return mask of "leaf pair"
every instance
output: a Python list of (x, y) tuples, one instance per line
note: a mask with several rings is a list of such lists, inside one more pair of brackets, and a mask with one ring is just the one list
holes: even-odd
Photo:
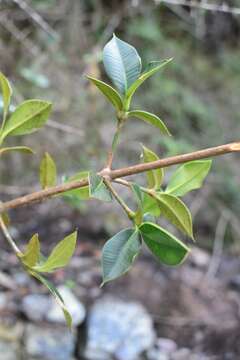
[(141, 73), (142, 66), (140, 57), (137, 51), (134, 47), (118, 38), (117, 36), (113, 35), (113, 37), (105, 46), (103, 50), (103, 62), (106, 72), (113, 83), (119, 91), (124, 97), (129, 99), (133, 95), (136, 90), (145, 80), (156, 72), (167, 63), (173, 59), (166, 60), (162, 62), (158, 61), (150, 63), (147, 67), (143, 73)]
[(56, 245), (50, 254), (48, 258), (43, 257), (40, 251), (40, 245), (38, 235), (36, 234), (32, 237), (27, 245), (26, 249), (24, 253), (19, 254), (19, 258), (24, 266), (27, 270), (29, 274), (33, 276), (43, 283), (50, 291), (62, 309), (67, 323), (70, 328), (71, 326), (71, 317), (65, 306), (64, 302), (62, 298), (53, 284), (46, 279), (41, 273), (48, 273), (53, 271), (59, 268), (65, 267), (69, 262), (75, 250), (77, 237), (77, 232), (74, 232), (66, 237)]
[[(16, 109), (8, 119), (7, 117), (12, 94), (12, 90), (9, 82), (7, 78), (0, 72), (0, 88), (2, 93), (3, 103), (3, 115), (2, 122), (0, 128), (0, 146), (4, 140), (8, 136), (14, 136), (28, 134), (33, 132), (40, 128), (46, 121), (49, 115), (51, 109), (51, 105), (49, 102), (38, 100), (29, 100), (24, 102), (19, 106)], [(16, 146), (14, 147), (7, 147), (0, 149), (0, 156), (11, 151), (19, 151), (29, 153), (34, 153), (30, 148), (23, 146)]]
[(139, 110), (129, 111), (131, 100), (133, 95), (137, 89), (145, 80), (156, 72), (162, 67), (168, 63), (171, 59), (161, 62), (153, 62), (148, 65), (145, 71), (141, 74), (141, 59), (134, 47), (113, 35), (113, 38), (105, 45), (103, 52), (103, 62), (106, 72), (118, 90), (101, 81), (88, 75), (88, 79), (93, 82), (109, 101), (110, 101), (117, 111), (119, 117), (123, 112), (126, 119), (127, 117), (135, 117), (148, 123), (160, 129), (165, 134), (171, 135), (170, 134), (166, 126), (161, 119), (157, 116), (148, 112)]
[(187, 207), (180, 199), (175, 196), (164, 193), (153, 193), (153, 197), (157, 204), (160, 210), (160, 214), (164, 216), (167, 219), (174, 225), (184, 233), (188, 235), (189, 237), (193, 238), (192, 220), (190, 212)]
[(142, 190), (137, 184), (133, 184), (132, 189), (134, 193), (138, 203), (138, 209), (135, 215), (135, 223), (140, 225), (145, 214), (150, 214), (156, 216), (163, 215), (167, 219), (174, 225), (184, 233), (193, 238), (192, 220), (190, 212), (187, 207), (180, 199), (175, 196), (161, 192), (151, 191), (150, 194), (152, 195), (143, 194)]
[[(192, 237), (192, 224), (191, 215), (185, 204), (177, 196), (183, 196), (190, 191), (201, 187), (203, 181), (209, 172), (211, 165), (211, 160), (201, 160), (197, 161), (192, 161), (180, 166), (172, 176), (168, 185), (164, 192), (160, 189), (163, 179), (163, 169), (158, 169), (147, 171), (147, 182), (148, 188), (154, 190), (144, 195), (143, 206), (143, 210), (145, 213), (149, 213), (155, 216), (163, 215), (171, 222), (181, 230), (191, 237)], [(143, 146), (143, 158), (144, 162), (150, 162), (158, 160), (157, 155), (149, 149)]]
[(3, 118), (1, 127), (0, 132), (0, 145), (7, 136), (15, 136), (29, 134), (37, 130), (43, 126), (47, 120), (49, 116), (52, 107), (51, 103), (45, 101), (39, 100), (31, 100), (25, 101), (17, 107), (13, 113), (7, 119), (9, 105), (11, 100), (12, 90), (10, 85), (6, 77), (0, 72), (0, 83), (3, 99), (3, 103), (4, 107), (3, 112)]
[(150, 222), (143, 222), (138, 228), (132, 229), (127, 229), (123, 230), (114, 236), (104, 245), (102, 253), (103, 284), (114, 279), (115, 279), (124, 274), (128, 271), (141, 250), (142, 239), (149, 249), (157, 259), (166, 265), (174, 266), (182, 263), (190, 250), (186, 245), (168, 232), (157, 225)]

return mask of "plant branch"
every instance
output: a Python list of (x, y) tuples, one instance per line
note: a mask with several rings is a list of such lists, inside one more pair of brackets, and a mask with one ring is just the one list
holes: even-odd
[(123, 123), (121, 119), (118, 119), (118, 123), (117, 128), (114, 135), (111, 146), (110, 150), (108, 152), (106, 168), (111, 170), (113, 159), (114, 153), (116, 149), (118, 143), (121, 130)]
[(2, 217), (0, 215), (0, 227), (4, 235), (4, 236), (15, 253), (17, 255), (21, 254), (21, 252), (12, 238), (4, 222)]
[[(203, 159), (206, 158), (218, 156), (229, 153), (236, 152), (240, 152), (240, 142), (236, 142), (209, 148), (193, 152), (175, 156), (170, 157), (147, 163), (143, 163), (115, 170), (108, 170), (104, 169), (98, 173), (102, 176), (108, 175), (107, 176), (110, 180), (133, 175), (155, 169), (162, 168), (190, 161)], [(71, 190), (83, 187), (88, 185), (88, 179), (82, 179), (82, 180), (70, 182), (53, 187), (43, 190), (38, 191), (0, 204), (0, 213), (11, 209), (20, 207), (32, 203), (41, 201), (51, 197), (65, 192)]]
[(122, 198), (121, 198), (113, 187), (110, 180), (107, 180), (105, 177), (104, 182), (105, 184), (114, 197), (126, 213), (131, 221), (133, 219), (135, 214), (127, 205)]

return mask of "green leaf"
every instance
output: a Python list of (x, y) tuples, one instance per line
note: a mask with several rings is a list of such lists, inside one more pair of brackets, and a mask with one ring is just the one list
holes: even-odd
[(121, 40), (113, 34), (113, 38), (105, 45), (103, 52), (103, 62), (106, 72), (116, 87), (122, 94), (126, 94), (128, 89), (138, 78), (141, 72), (141, 59), (138, 54), (135, 48), (129, 44)]
[(147, 213), (148, 213), (156, 217), (159, 217), (161, 212), (160, 213), (160, 209), (157, 200), (149, 195), (145, 193), (143, 199), (143, 210), (144, 214)]
[(56, 165), (52, 157), (46, 152), (40, 164), (40, 182), (43, 189), (45, 189), (49, 187), (55, 186), (57, 181), (57, 174)]
[(118, 92), (112, 87), (104, 82), (90, 76), (87, 76), (88, 79), (97, 86), (97, 87), (106, 97), (113, 105), (117, 110), (121, 111), (123, 107), (123, 104), (122, 99)]
[[(162, 182), (164, 175), (164, 170), (161, 168), (159, 168), (159, 169), (147, 171), (146, 173), (147, 177), (148, 186), (150, 189), (155, 188), (155, 189), (159, 189), (162, 183)], [(146, 163), (154, 161), (159, 160), (159, 157), (152, 151), (146, 147), (144, 146), (142, 146), (143, 150), (143, 159), (144, 163)]]
[(127, 272), (133, 263), (133, 262), (139, 253), (141, 247), (141, 243), (139, 234), (139, 230), (129, 229), (125, 229), (118, 233), (109, 240), (107, 242), (104, 246), (102, 252), (102, 260), (103, 280), (103, 284), (107, 282), (117, 278)]
[(40, 258), (40, 245), (39, 241), (38, 234), (34, 234), (36, 235), (33, 235), (28, 244), (26, 250), (23, 254), (24, 255), (19, 256), (23, 264), (24, 264), (31, 268), (37, 264), (39, 262)]
[(172, 58), (161, 61), (156, 61), (150, 62), (144, 71), (139, 77), (131, 86), (128, 90), (126, 95), (128, 99), (129, 104), (130, 102), (132, 97), (135, 92), (142, 83), (147, 79), (158, 71), (163, 67), (173, 60), (173, 58)]
[(131, 188), (135, 197), (136, 200), (140, 208), (141, 206), (142, 208), (143, 201), (143, 197), (144, 195), (142, 191), (140, 186), (138, 184), (134, 183), (132, 183), (131, 186)]
[(179, 167), (173, 175), (170, 180), (166, 190), (167, 193), (178, 196), (182, 196), (192, 190), (200, 188), (211, 167), (212, 161), (210, 160), (195, 160), (197, 161), (192, 161), (185, 164)]
[(10, 152), (13, 151), (17, 151), (26, 153), (30, 154), (34, 154), (33, 150), (31, 148), (24, 146), (16, 146), (14, 147), (9, 147), (1, 148), (0, 151), (0, 156), (4, 153)]
[(127, 113), (128, 115), (128, 117), (135, 117), (146, 122), (147, 123), (156, 127), (164, 134), (170, 135), (170, 133), (164, 123), (158, 116), (148, 112), (139, 110), (135, 110)]
[(8, 80), (4, 75), (4, 74), (0, 72), (0, 84), (3, 100), (3, 117), (2, 128), (3, 128), (5, 123), (11, 98), (12, 92), (12, 90), (10, 84)]
[[(76, 198), (80, 200), (87, 200), (90, 198), (89, 187), (90, 186), (86, 186), (76, 189), (67, 191), (63, 193), (63, 195), (68, 197), (68, 196)], [(70, 177), (67, 177), (64, 181), (64, 183), (66, 183), (74, 181), (79, 181), (85, 179), (87, 179), (89, 176), (89, 172), (87, 171), (82, 171)]]
[(134, 220), (135, 218), (135, 224), (139, 225), (142, 223), (143, 213), (143, 204), (144, 194), (141, 189), (140, 186), (135, 183), (133, 183), (131, 184), (131, 188), (133, 192), (133, 193), (138, 205), (138, 208), (136, 212), (135, 213)]
[(62, 310), (68, 327), (71, 328), (72, 324), (72, 318), (69, 312), (66, 307), (66, 306), (62, 297), (58, 291), (52, 283), (44, 277), (36, 272), (30, 271), (29, 273), (40, 281), (43, 285), (47, 287), (47, 288), (51, 293), (54, 297), (55, 300)]
[(15, 136), (29, 134), (37, 130), (42, 127), (47, 120), (49, 116), (52, 107), (51, 103), (45, 101), (37, 100), (29, 100), (24, 102), (20, 105), (17, 108), (12, 114), (5, 125), (3, 129), (0, 138), (0, 142), (7, 136)]
[(99, 200), (105, 201), (107, 202), (112, 201), (112, 196), (110, 192), (104, 183), (103, 178), (100, 176), (96, 174), (91, 172), (89, 175), (89, 180), (90, 196)]
[(141, 233), (143, 239), (145, 243), (153, 254), (163, 263), (167, 265), (173, 266), (181, 264), (184, 261), (190, 250), (187, 246), (171, 234), (164, 229), (157, 225), (152, 223), (146, 222), (141, 225), (139, 229)]
[(51, 272), (55, 270), (56, 269), (64, 267), (68, 264), (75, 250), (77, 237), (77, 233), (75, 230), (75, 232), (71, 234), (66, 237), (56, 245), (47, 259), (43, 264), (34, 267), (34, 270), (38, 272)]
[(168, 220), (182, 231), (192, 238), (193, 238), (192, 220), (190, 211), (188, 209), (184, 203), (178, 198), (172, 195), (171, 195), (164, 193), (159, 193), (154, 195), (154, 197), (157, 201), (160, 208), (161, 214), (168, 219)]

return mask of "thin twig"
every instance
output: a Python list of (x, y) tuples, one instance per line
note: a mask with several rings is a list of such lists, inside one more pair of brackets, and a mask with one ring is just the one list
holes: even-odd
[(21, 254), (21, 252), (20, 250), (15, 243), (10, 234), (1, 216), (0, 217), (0, 227), (6, 239), (13, 250), (17, 255)]
[(213, 253), (211, 259), (205, 278), (207, 281), (211, 280), (215, 277), (220, 265), (223, 250), (224, 242), (224, 237), (226, 232), (226, 228), (228, 223), (230, 219), (228, 214), (223, 210), (222, 211), (222, 212), (216, 227), (215, 236), (213, 247)]
[[(218, 156), (229, 153), (236, 152), (240, 152), (240, 142), (234, 142), (236, 143), (231, 143), (189, 153), (166, 158), (151, 162), (139, 164), (115, 170), (108, 170), (106, 174), (106, 169), (99, 172), (99, 175), (105, 176), (106, 175), (112, 180), (119, 178), (133, 175), (155, 169), (162, 168), (195, 160), (213, 157)], [(38, 191), (0, 204), (0, 213), (11, 209), (20, 207), (34, 202), (38, 202), (44, 200), (48, 198), (65, 192), (71, 190), (83, 187), (88, 185), (88, 179), (82, 179), (82, 180), (70, 182), (53, 187), (43, 190)]]
[(121, 198), (113, 187), (110, 180), (109, 180), (105, 178), (104, 181), (105, 184), (113, 196), (124, 210), (128, 216), (130, 218), (128, 219), (133, 219), (135, 214), (127, 205), (122, 198)]
[(224, 3), (220, 5), (206, 2), (207, 1), (202, 2), (198, 2), (194, 0), (155, 0), (155, 3), (158, 4), (164, 3), (173, 5), (182, 6), (186, 6), (190, 8), (195, 8), (202, 9), (210, 11), (228, 13), (236, 15), (240, 15), (240, 8), (238, 7), (231, 7), (225, 3)]
[(63, 131), (63, 132), (71, 134), (82, 138), (84, 134), (85, 133), (81, 130), (75, 127), (68, 125), (62, 124), (53, 120), (49, 120), (47, 124), (45, 125), (47, 126), (57, 130)]
[(107, 169), (111, 170), (113, 161), (114, 153), (118, 144), (119, 140), (119, 138), (122, 126), (123, 126), (123, 122), (118, 119), (118, 123), (117, 128), (114, 135), (111, 146), (110, 150), (108, 152), (107, 158), (106, 169)]
[(31, 7), (30, 7), (26, 1), (22, 0), (11, 0), (14, 2), (27, 14), (32, 18), (35, 23), (39, 25), (41, 29), (54, 38), (54, 39), (59, 40), (59, 34), (44, 20), (42, 16)]

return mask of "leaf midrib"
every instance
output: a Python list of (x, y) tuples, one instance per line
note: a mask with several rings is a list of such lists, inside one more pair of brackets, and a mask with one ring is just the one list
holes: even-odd
[[(15, 128), (13, 124), (12, 127), (5, 132), (4, 133), (4, 128), (3, 130), (2, 137), (4, 138), (13, 130), (15, 130), (22, 126), (27, 122), (33, 117), (34, 117), (43, 111), (47, 109), (50, 105), (50, 103), (47, 103), (47, 104), (42, 107), (44, 108), (38, 109), (39, 110), (34, 112), (26, 118), (25, 119), (24, 121), (18, 124), (17, 125)], [(15, 113), (13, 113), (9, 120), (9, 122), (14, 114)], [(25, 103), (26, 105), (26, 102)]]

